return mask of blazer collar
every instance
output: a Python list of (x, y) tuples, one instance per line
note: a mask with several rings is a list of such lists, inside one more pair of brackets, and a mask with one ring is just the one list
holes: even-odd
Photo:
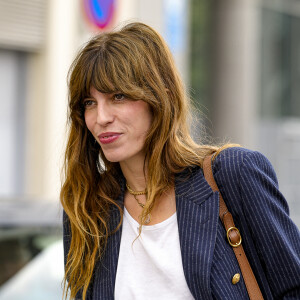
[[(210, 272), (212, 261), (217, 229), (219, 202), (218, 192), (214, 193), (205, 179), (201, 167), (190, 167), (175, 176), (175, 184), (176, 206), (181, 252), (184, 272), (187, 283), (193, 295), (197, 299), (212, 299), (210, 291)], [(107, 247), (99, 268), (95, 275), (95, 281), (97, 291), (105, 291), (106, 299), (114, 299), (114, 291), (118, 260), (122, 229), (122, 225), (119, 230), (108, 239)], [(120, 220), (120, 214), (118, 208), (113, 208), (109, 225), (110, 229), (116, 228)], [(121, 194), (117, 200), (123, 209), (125, 186), (125, 177), (120, 178)]]

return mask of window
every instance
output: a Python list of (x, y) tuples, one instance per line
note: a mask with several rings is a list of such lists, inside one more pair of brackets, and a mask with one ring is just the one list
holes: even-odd
[(300, 17), (290, 15), (286, 13), (267, 8), (262, 8), (262, 37), (261, 41), (262, 49), (262, 54), (261, 69), (262, 73), (261, 84), (261, 113), (263, 118), (271, 118), (300, 117), (300, 38)]

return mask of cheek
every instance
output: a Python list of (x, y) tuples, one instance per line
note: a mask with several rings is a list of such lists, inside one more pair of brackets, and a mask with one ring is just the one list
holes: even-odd
[(91, 114), (90, 114), (86, 112), (85, 111), (84, 118), (86, 126), (91, 133), (93, 133), (92, 126), (93, 122), (92, 121)]
[(149, 104), (146, 103), (146, 102), (142, 102), (141, 101), (139, 110), (140, 120), (141, 124), (144, 130), (148, 132), (151, 127), (151, 125), (153, 121), (153, 115), (150, 108)]
[(145, 129), (147, 129), (147, 133), (151, 128), (151, 126), (153, 122), (153, 118), (154, 120), (152, 113), (151, 114), (150, 110), (145, 114), (145, 118), (144, 119), (147, 125), (144, 127), (148, 127)]

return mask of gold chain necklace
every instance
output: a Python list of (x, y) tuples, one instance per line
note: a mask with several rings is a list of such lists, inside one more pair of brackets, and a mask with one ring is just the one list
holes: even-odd
[[(143, 191), (134, 191), (126, 182), (126, 186), (129, 193), (132, 194), (140, 207), (144, 208), (145, 205), (138, 200), (136, 196), (142, 195), (146, 195), (147, 193), (147, 189), (146, 189)], [(145, 223), (145, 224), (149, 224), (151, 220), (151, 214), (149, 213), (146, 218)]]

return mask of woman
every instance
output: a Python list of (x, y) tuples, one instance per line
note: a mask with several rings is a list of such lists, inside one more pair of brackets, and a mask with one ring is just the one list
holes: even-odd
[(232, 285), (232, 277), (241, 271), (231, 248), (224, 238), (224, 229), (218, 217), (218, 194), (214, 193), (204, 178), (202, 168), (205, 156), (215, 153), (214, 175), (226, 203), (243, 235), (243, 244), (264, 297), (268, 299), (300, 299), (299, 231), (289, 218), (287, 203), (278, 190), (276, 175), (267, 159), (259, 153), (237, 147), (218, 147), (196, 144), (191, 138), (187, 122), (189, 102), (169, 51), (161, 36), (146, 24), (132, 22), (118, 31), (96, 35), (80, 52), (70, 68), (69, 94), (70, 130), (65, 159), (65, 178), (61, 193), (61, 200), (64, 210), (65, 290), (70, 290), (70, 297), (78, 299), (249, 299), (243, 279)]

